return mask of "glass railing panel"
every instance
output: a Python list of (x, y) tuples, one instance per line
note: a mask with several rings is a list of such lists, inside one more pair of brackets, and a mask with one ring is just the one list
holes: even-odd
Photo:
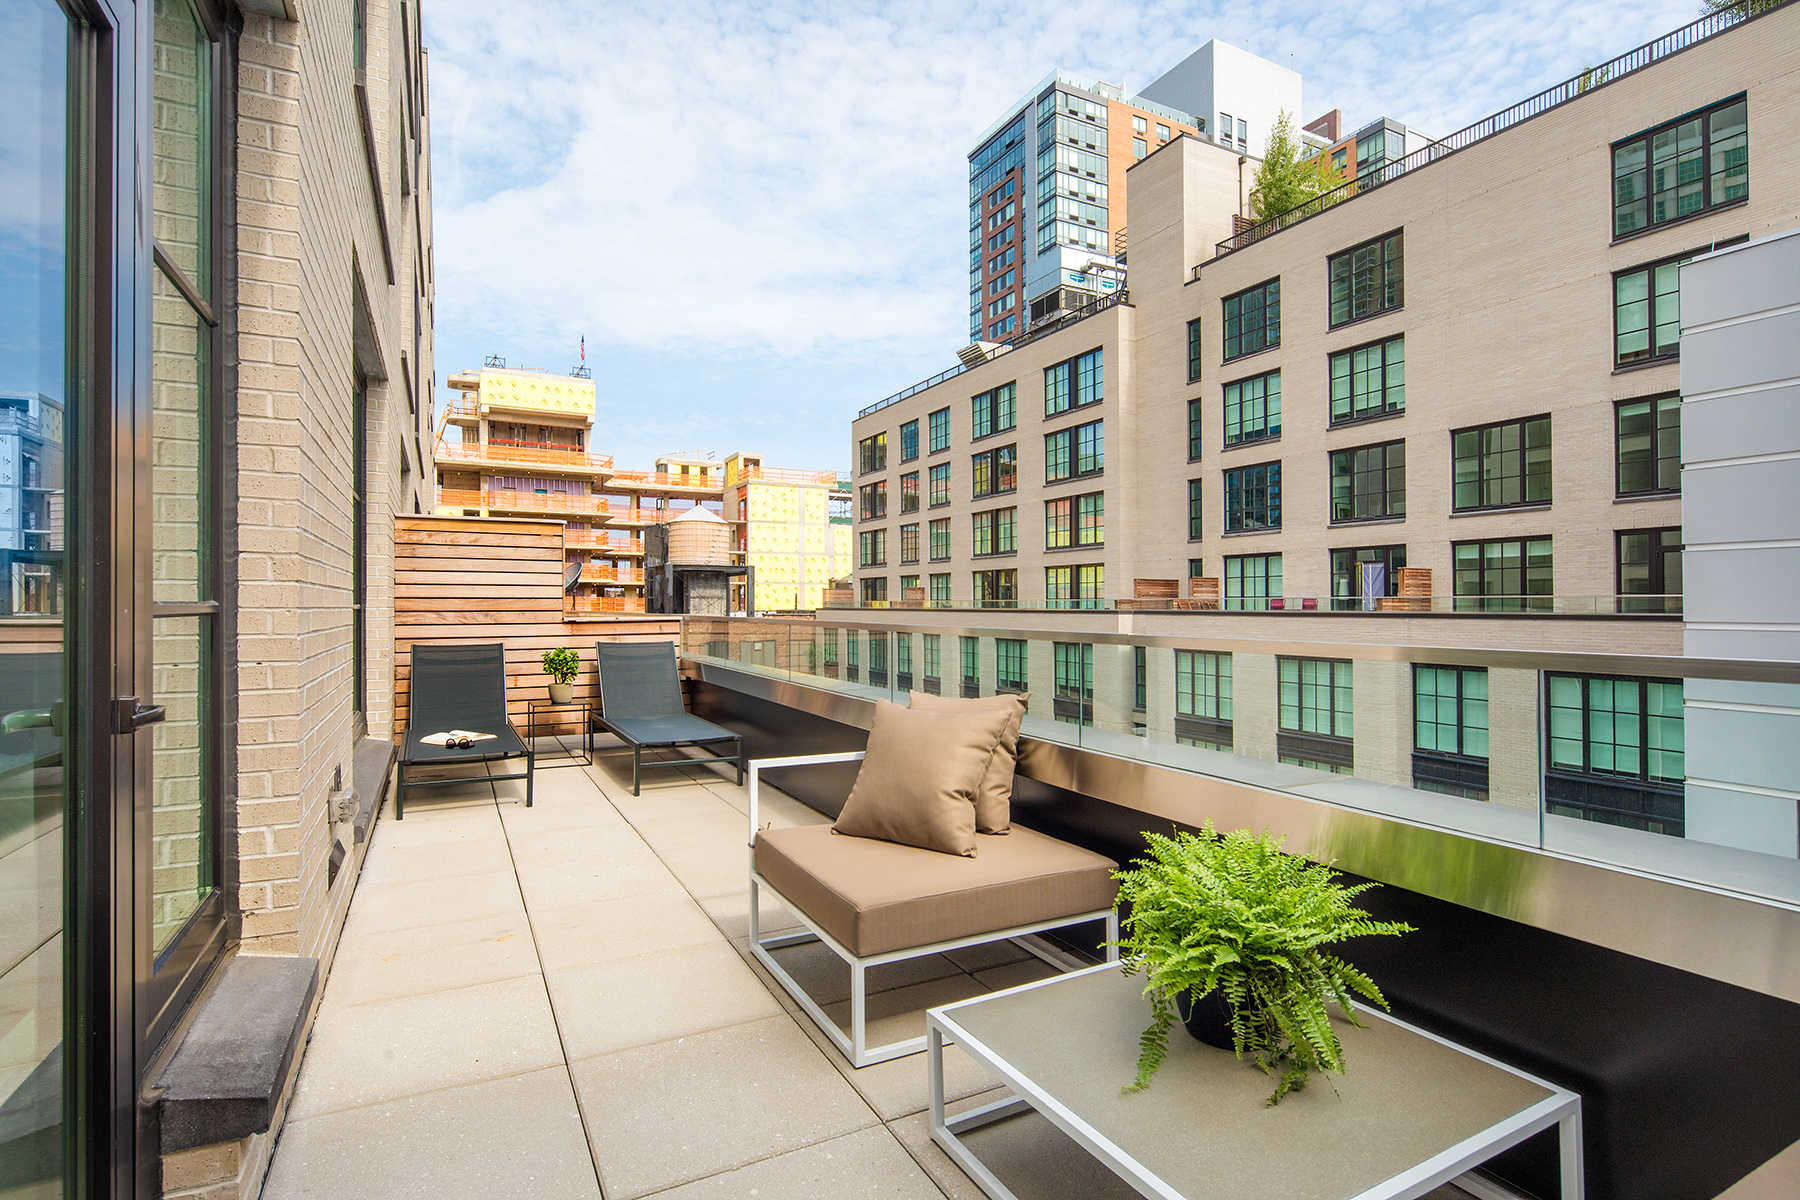
[(1547, 850), (1790, 903), (1800, 903), (1800, 685), (1694, 677), (1678, 678), (1548, 672), (1543, 675), (1546, 743), (1543, 749), (1542, 844)]
[[(1740, 682), (1744, 678), (1800, 679), (1794, 664), (1691, 666), (1698, 660), (1581, 651), (1581, 674), (1558, 668), (1572, 659), (1540, 648), (1556, 627), (1536, 623), (1501, 650), (1415, 650), (1379, 643), (1309, 642), (1296, 632), (1263, 654), (1249, 650), (1233, 619), (1204, 626), (1213, 637), (1120, 635), (1116, 622), (1073, 613), (1062, 623), (1028, 611), (1014, 627), (1005, 611), (926, 611), (914, 615), (833, 613), (787, 621), (693, 618), (683, 621), (683, 653), (752, 673), (775, 672), (845, 694), (902, 701), (910, 689), (957, 697), (1021, 691), (1031, 697), (1022, 732), (1029, 738), (1292, 794), (1343, 807), (1737, 892), (1800, 904), (1800, 682)], [(1645, 676), (1646, 662), (1664, 668), (1664, 676)], [(1443, 622), (1446, 640), (1461, 623)]]

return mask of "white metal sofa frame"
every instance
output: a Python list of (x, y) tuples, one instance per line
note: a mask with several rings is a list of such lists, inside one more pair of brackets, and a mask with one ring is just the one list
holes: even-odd
[[(754, 846), (759, 827), (759, 773), (764, 769), (863, 761), (864, 751), (750, 760), (747, 767), (750, 862), (749, 941), (752, 953), (857, 1069), (924, 1051), (928, 1045), (925, 1035), (869, 1048), (866, 1036), (866, 972), (873, 967), (1095, 921), (1105, 921), (1107, 934), (1106, 961), (1116, 961), (1119, 927), (1116, 909), (1111, 908), (1061, 917), (911, 948), (858, 957), (756, 871)], [(768, 951), (811, 941), (820, 941), (848, 964), (851, 972), (851, 1019), (848, 1037)], [(770, 891), (808, 930), (763, 938), (760, 928), (760, 889)], [(1019, 946), (1061, 970), (1066, 965), (1026, 941)]]

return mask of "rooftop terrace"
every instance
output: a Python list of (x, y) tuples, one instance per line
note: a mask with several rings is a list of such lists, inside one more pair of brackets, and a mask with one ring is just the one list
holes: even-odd
[[(348, 917), (263, 1194), (269, 1200), (332, 1196), (641, 1197), (886, 1197), (898, 1200), (980, 1200), (981, 1190), (929, 1139), (925, 1060), (921, 1054), (854, 1071), (747, 953), (746, 792), (706, 766), (659, 774), (634, 798), (620, 755), (602, 755), (594, 766), (542, 770), (530, 809), (517, 782), (439, 789), (437, 800), (412, 800), (402, 823), (382, 812)], [(871, 980), (872, 1037), (885, 1039), (922, 1031), (924, 1008), (1046, 977), (1053, 969), (1024, 950), (1005, 944), (893, 965)], [(1012, 1117), (968, 1136), (1021, 1199), (1077, 1196), (1121, 1200), (1135, 1194), (1039, 1116)], [(780, 950), (784, 964), (842, 1016), (849, 972), (816, 945)], [(982, 1068), (952, 1047), (946, 1066), (953, 1113), (1001, 1096)], [(827, 817), (764, 785), (760, 811), (776, 826), (823, 823)], [(766, 931), (794, 926), (764, 904)], [(1431, 1200), (1459, 1200), (1467, 1194), (1445, 1186)]]

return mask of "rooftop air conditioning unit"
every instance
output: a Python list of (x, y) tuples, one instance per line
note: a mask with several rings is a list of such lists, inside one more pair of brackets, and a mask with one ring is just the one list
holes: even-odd
[(1002, 343), (978, 340), (958, 351), (958, 356), (965, 367), (973, 368), (988, 360), (997, 352), (1009, 348)]

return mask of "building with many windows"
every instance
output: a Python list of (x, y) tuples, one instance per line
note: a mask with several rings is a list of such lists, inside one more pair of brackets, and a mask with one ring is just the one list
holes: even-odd
[(970, 153), (970, 341), (1002, 341), (1047, 318), (1111, 294), (1124, 286), (1121, 266), (1127, 243), (1127, 172), (1133, 164), (1182, 135), (1206, 137), (1237, 155), (1260, 155), (1278, 115), (1285, 110), (1297, 118), (1302, 100), (1299, 75), (1227, 44), (1211, 41), (1134, 96), (1119, 86), (1053, 71), (985, 132)]
[[(702, 454), (665, 454), (649, 472), (615, 469), (612, 456), (593, 453), (597, 392), (585, 367), (565, 376), (534, 368), (508, 368), (502, 358), (491, 357), (482, 368), (451, 375), (447, 381), (461, 396), (445, 405), (438, 444), (438, 515), (552, 516), (562, 520), (569, 604), (577, 612), (643, 612), (645, 607), (643, 530), (700, 505), (734, 523), (734, 547), (757, 572), (756, 605), (762, 609), (789, 611), (818, 606), (827, 582), (849, 571), (849, 531), (839, 510), (847, 498), (835, 473), (763, 467), (760, 454), (733, 454), (723, 462)], [(745, 603), (738, 583), (737, 610)]]
[[(920, 428), (924, 506), (913, 521), (872, 505), (859, 510), (858, 596), (879, 603), (898, 570), (922, 571), (929, 604), (1074, 609), (1133, 599), (1137, 581), (1203, 581), (1191, 593), (1229, 613), (1642, 615), (1642, 653), (1669, 653), (1664, 627), (1682, 609), (1684, 416), (1681, 292), (1685, 263), (1800, 224), (1800, 171), (1789, 152), (1800, 131), (1800, 6), (1692, 26), (1673, 39), (1351, 178), (1324, 202), (1254, 226), (1238, 224), (1239, 154), (1205, 137), (1178, 137), (1129, 169), (1135, 221), (1130, 292), (986, 348), (949, 377), (866, 408), (853, 424), (864, 496), (900, 484), (866, 447)], [(1772, 825), (1720, 815), (1721, 795), (1687, 785), (1681, 725), (1693, 713), (1680, 680), (1551, 674), (1537, 708), (1546, 732), (1508, 727), (1509, 757), (1490, 751), (1489, 702), (1516, 713), (1531, 674), (1271, 659), (1267, 678), (1236, 673), (1237, 737), (1222, 737), (1234, 695), (1229, 663), (1162, 665), (1153, 651), (1151, 674), (1187, 673), (1178, 735), (1300, 765), (1482, 799), (1537, 798), (1540, 788), (1553, 813), (1740, 847), (1795, 827), (1796, 796), (1780, 795)], [(1416, 718), (1411, 753), (1375, 762), (1351, 717), (1369, 707)], [(1518, 622), (1482, 634), (1522, 648), (1543, 644), (1547, 628)], [(1342, 627), (1346, 640), (1377, 642), (1395, 627), (1376, 621)], [(1099, 662), (1102, 687), (1125, 688), (1135, 668)], [(1039, 687), (1057, 677), (1049, 645), (1026, 674)], [(1137, 725), (1157, 726), (1160, 686)], [(1243, 721), (1251, 695), (1261, 720)]]

